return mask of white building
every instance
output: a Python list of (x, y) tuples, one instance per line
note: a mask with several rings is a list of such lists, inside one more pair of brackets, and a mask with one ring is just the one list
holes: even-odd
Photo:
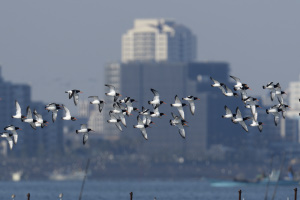
[(176, 24), (173, 20), (159, 19), (136, 19), (134, 22), (134, 28), (127, 31), (127, 33), (122, 36), (122, 62), (125, 63), (132, 61), (152, 61), (161, 62), (165, 61), (176, 62), (187, 62), (195, 60), (196, 56), (196, 49), (197, 45), (196, 38), (188, 28), (180, 24)]

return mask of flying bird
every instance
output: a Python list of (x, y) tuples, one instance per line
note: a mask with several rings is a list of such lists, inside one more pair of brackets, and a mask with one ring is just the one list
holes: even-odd
[(5, 127), (4, 130), (9, 131), (11, 132), (13, 139), (14, 144), (17, 144), (18, 136), (18, 134), (16, 130), (23, 130), (18, 127), (13, 126), (15, 125), (9, 125)]
[(93, 100), (89, 103), (91, 104), (98, 105), (99, 109), (100, 114), (102, 110), (104, 106), (104, 104), (105, 103), (102, 99), (101, 101), (98, 96), (90, 96), (87, 98), (92, 98)]
[(64, 92), (69, 94), (69, 98), (70, 100), (73, 96), (74, 104), (77, 106), (79, 100), (79, 96), (78, 93), (84, 93), (81, 91), (76, 89), (72, 89), (74, 90), (69, 90)]
[(118, 123), (122, 120), (119, 119), (114, 115), (112, 111), (109, 112), (110, 118), (110, 119), (106, 121), (109, 123), (114, 123), (119, 130), (122, 131), (122, 128), (120, 124)]
[(83, 137), (83, 145), (85, 145), (88, 139), (88, 134), (90, 131), (94, 131), (91, 129), (86, 127), (88, 126), (85, 124), (81, 124), (81, 129), (77, 130), (76, 131), (77, 135), (79, 133), (83, 133), (84, 134)]
[(184, 98), (181, 99), (187, 101), (189, 104), (190, 110), (192, 114), (193, 116), (195, 112), (195, 102), (193, 101), (197, 100), (201, 100), (199, 98), (192, 96), (188, 96)]
[(77, 119), (76, 118), (71, 116), (69, 109), (63, 104), (62, 105), (62, 106), (65, 111), (65, 116), (61, 118), (64, 120), (69, 120), (76, 121)]
[(148, 127), (150, 127), (148, 125), (143, 123), (143, 121), (139, 118), (141, 117), (137, 116), (137, 120), (138, 124), (133, 126), (135, 128), (141, 129), (140, 130), (141, 132), (144, 138), (144, 139), (148, 140), (146, 129)]
[(115, 103), (120, 96), (123, 96), (115, 91), (115, 87), (112, 85), (105, 84), (105, 86), (109, 87), (109, 92), (107, 93), (105, 93), (105, 95), (114, 97), (114, 101)]
[(158, 108), (160, 105), (164, 103), (165, 104), (166, 104), (165, 102), (160, 100), (160, 96), (158, 92), (154, 89), (151, 89), (151, 90), (154, 95), (154, 97), (152, 101), (148, 101), (148, 104), (152, 104), (154, 108)]
[(187, 105), (185, 103), (181, 103), (181, 102), (178, 96), (176, 94), (175, 99), (175, 103), (170, 105), (172, 106), (170, 107), (175, 107), (177, 108), (180, 115), (183, 120), (184, 118), (184, 112), (183, 107)]
[(4, 132), (2, 133), (1, 133), (0, 137), (6, 138), (8, 142), (10, 149), (11, 151), (13, 147), (13, 134), (5, 132)]

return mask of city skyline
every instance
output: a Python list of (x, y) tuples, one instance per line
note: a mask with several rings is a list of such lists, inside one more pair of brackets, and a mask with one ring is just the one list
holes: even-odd
[[(19, 83), (29, 83), (33, 88), (33, 100), (41, 100), (47, 102), (58, 101), (62, 103), (68, 102), (62, 92), (69, 89), (78, 88), (85, 92), (86, 97), (90, 95), (104, 96), (104, 81), (102, 76), (105, 65), (111, 61), (117, 61), (121, 59), (121, 37), (132, 25), (135, 18), (171, 18), (189, 27), (198, 38), (198, 52), (197, 57), (199, 61), (211, 60), (224, 61), (230, 63), (232, 71), (230, 73), (243, 79), (259, 94), (265, 93), (260, 86), (266, 84), (265, 80), (281, 82), (283, 88), (287, 88), (288, 82), (298, 80), (299, 73), (297, 67), (300, 63), (297, 53), (299, 29), (295, 20), (299, 14), (296, 9), (299, 3), (295, 1), (287, 3), (276, 1), (271, 3), (256, 1), (241, 3), (231, 0), (217, 4), (207, 1), (186, 3), (174, 2), (171, 9), (166, 9), (170, 5), (161, 1), (158, 7), (156, 3), (145, 2), (149, 9), (142, 9), (144, 4), (134, 0), (135, 7), (122, 10), (117, 10), (119, 14), (110, 18), (104, 17), (114, 11), (115, 7), (111, 2), (104, 5), (93, 0), (86, 3), (74, 2), (60, 2), (59, 7), (55, 3), (36, 2), (38, 1), (21, 2), (1, 1), (1, 7), (0, 22), (3, 26), (2, 37), (0, 37), (0, 62), (3, 67), (3, 75), (5, 79)], [(120, 1), (120, 7), (127, 8), (125, 4)], [(183, 15), (179, 10), (190, 10)], [(71, 8), (66, 16), (66, 8)], [(246, 77), (245, 72), (250, 69), (255, 69), (248, 72)], [(153, 14), (154, 7), (157, 14)], [(116, 16), (123, 16), (121, 20)]]

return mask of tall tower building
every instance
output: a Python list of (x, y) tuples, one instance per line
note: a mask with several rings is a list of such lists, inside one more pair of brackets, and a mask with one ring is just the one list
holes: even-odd
[(187, 62), (194, 61), (196, 57), (196, 38), (188, 28), (182, 25), (176, 23), (172, 20), (160, 19), (136, 19), (134, 22), (134, 27), (126, 32), (122, 37), (122, 62), (125, 63), (132, 61), (149, 61), (162, 62), (166, 61), (177, 62)]

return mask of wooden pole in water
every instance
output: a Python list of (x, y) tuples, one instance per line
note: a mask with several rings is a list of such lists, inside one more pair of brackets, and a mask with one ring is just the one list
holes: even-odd
[(239, 200), (241, 200), (241, 196), (242, 190), (237, 191), (239, 192)]
[(297, 200), (297, 188), (294, 189), (294, 194), (295, 196), (294, 195), (294, 200)]
[(133, 198), (133, 192), (130, 192), (130, 200), (134, 199)]
[(28, 193), (27, 196), (27, 200), (30, 200), (30, 193)]

